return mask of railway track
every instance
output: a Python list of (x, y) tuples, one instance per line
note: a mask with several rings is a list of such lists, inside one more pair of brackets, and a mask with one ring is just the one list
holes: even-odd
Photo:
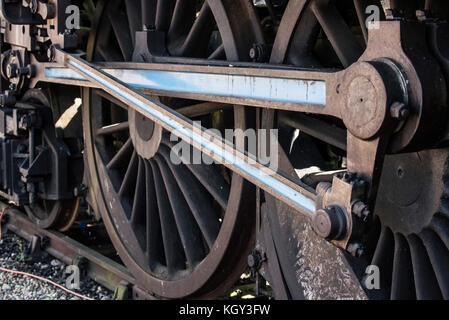
[[(141, 299), (153, 300), (157, 298), (138, 287), (134, 278), (123, 265), (119, 263), (91, 248), (59, 232), (45, 230), (40, 228), (30, 221), (22, 212), (9, 208), (6, 213), (2, 227), (16, 234), (29, 242), (31, 251), (27, 254), (39, 256), (41, 251), (45, 251), (67, 265), (75, 265), (79, 267), (82, 274), (92, 279), (111, 291), (115, 292), (115, 298), (119, 300), (126, 299)], [(1, 203), (2, 209), (9, 207)]]
[[(117, 256), (112, 244), (108, 243), (100, 249), (98, 244), (94, 244), (90, 240), (90, 245), (86, 243), (86, 239), (82, 240), (84, 235), (73, 236), (73, 232), (68, 235), (55, 231), (51, 231), (40, 228), (29, 219), (24, 213), (10, 207), (3, 203), (0, 203), (0, 210), (6, 209), (5, 214), (1, 226), (3, 231), (9, 231), (14, 233), (28, 242), (27, 257), (38, 261), (43, 252), (46, 252), (63, 263), (68, 266), (77, 266), (80, 270), (80, 274), (91, 279), (114, 293), (114, 299), (119, 300), (158, 300), (161, 299), (140, 288), (134, 277), (129, 272), (123, 264), (117, 261)], [(244, 296), (256, 298), (256, 283), (247, 279), (242, 283), (238, 283), (221, 299), (237, 299)], [(259, 299), (268, 298), (260, 293)], [(79, 237), (79, 241), (74, 239)]]

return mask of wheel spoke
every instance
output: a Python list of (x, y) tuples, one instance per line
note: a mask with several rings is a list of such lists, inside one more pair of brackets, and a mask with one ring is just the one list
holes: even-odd
[(138, 167), (139, 159), (136, 151), (134, 151), (131, 160), (127, 169), (122, 183), (118, 194), (120, 198), (122, 198), (126, 195), (130, 195), (135, 190), (132, 190), (133, 186), (135, 186), (134, 181), (135, 183)]
[[(227, 203), (230, 192), (230, 187), (222, 175), (210, 165), (192, 164), (191, 163), (190, 159), (188, 159), (188, 155), (182, 154), (177, 154), (177, 155), (196, 178), (209, 192), (221, 207), (225, 210), (227, 206)], [(165, 136), (161, 141), (170, 148), (174, 146), (173, 142), (169, 141)]]
[(177, 228), (183, 245), (185, 254), (190, 268), (192, 268), (204, 258), (205, 254), (200, 232), (196, 224), (188, 206), (181, 192), (166, 163), (157, 155), (155, 158), (162, 176), (175, 219)]
[(121, 53), (115, 48), (110, 46), (100, 45), (99, 46), (97, 50), (97, 53), (101, 56), (103, 60), (108, 61), (123, 61), (123, 57)]
[(209, 6), (206, 1), (205, 1), (199, 14), (188, 34), (180, 51), (180, 56), (199, 57), (207, 50), (210, 41), (204, 41), (204, 39), (209, 39), (213, 31), (214, 27), (214, 20), (212, 12)]
[(120, 168), (126, 165), (128, 161), (132, 154), (133, 149), (133, 145), (130, 137), (127, 141), (107, 165), (108, 170)]
[(163, 247), (163, 240), (161, 230), (161, 222), (159, 216), (159, 210), (157, 204), (157, 200), (155, 186), (155, 181), (151, 166), (148, 161), (145, 161), (145, 171), (146, 193), (146, 224), (147, 246), (147, 253), (150, 265), (153, 266), (157, 263), (166, 264)]
[(295, 66), (307, 68), (316, 68), (321, 66), (321, 65), (314, 55), (314, 49), (321, 29), (317, 19), (314, 13), (309, 6), (302, 11), (300, 20), (295, 28), (289, 44), (289, 49), (285, 59), (286, 63), (295, 65)]
[(413, 272), (413, 268), (411, 262), (410, 250), (408, 246), (407, 242), (403, 236), (395, 233), (395, 246), (393, 268), (392, 280), (391, 297), (392, 300), (403, 300), (416, 299), (415, 292)]
[(185, 198), (196, 221), (207, 243), (209, 248), (212, 248), (220, 230), (220, 224), (217, 217), (214, 213), (214, 210), (211, 205), (210, 200), (207, 196), (207, 191), (195, 179), (189, 170), (183, 165), (174, 166), (170, 160), (170, 150), (166, 147), (161, 147), (160, 153), (168, 164), (184, 197)]
[(111, 95), (103, 90), (99, 89), (94, 89), (93, 92), (94, 94), (103, 98), (107, 100), (113, 105), (121, 108), (125, 110), (129, 110), (129, 106), (124, 103), (120, 100)]
[(128, 17), (129, 29), (132, 41), (134, 48), (136, 32), (140, 30), (142, 30), (142, 21), (141, 19), (142, 15), (141, 0), (125, 0), (127, 15)]
[(394, 248), (394, 240), (392, 232), (387, 228), (383, 227), (381, 233), (375, 252), (373, 259), (371, 264), (379, 267), (380, 272), (381, 286), (381, 290), (384, 291), (386, 296), (390, 297), (390, 287), (391, 283), (393, 266)]
[(422, 242), (418, 237), (414, 236), (410, 236), (409, 241), (413, 266), (416, 291), (416, 295), (418, 299), (423, 300), (429, 300), (440, 299), (442, 298), (438, 283), (436, 278), (431, 264), (425, 248)]
[(115, 134), (120, 132), (127, 131), (129, 128), (129, 122), (125, 121), (127, 122), (123, 122), (110, 125), (102, 127), (103, 128), (98, 129), (96, 133), (98, 136), (109, 135)]
[(135, 226), (143, 224), (145, 216), (144, 214), (146, 202), (145, 199), (146, 186), (145, 179), (145, 169), (144, 160), (139, 157), (138, 160), (138, 166), (136, 184), (135, 188), (133, 204), (132, 211), (130, 219), (130, 223)]
[(290, 41), (297, 23), (298, 19), (303, 11), (306, 4), (309, 0), (298, 0), (296, 1), (289, 1), (282, 19), (274, 44), (270, 62), (273, 63), (280, 64), (284, 62), (290, 43)]
[(231, 108), (233, 106), (231, 105), (223, 104), (212, 102), (205, 102), (203, 103), (197, 104), (181, 108), (176, 110), (179, 113), (187, 117), (192, 118), (201, 116), (213, 113), (214, 112), (227, 108)]
[(440, 209), (440, 213), (445, 219), (449, 219), (449, 199), (443, 199), (441, 200)]
[(175, 8), (176, 0), (159, 0), (161, 1), (157, 1), (156, 22), (156, 30), (161, 31), (165, 32), (169, 29), (173, 14), (174, 8)]
[(176, 223), (174, 219), (173, 214), (161, 174), (156, 164), (150, 162), (155, 183), (155, 188), (157, 200), (157, 204), (159, 209), (159, 216), (161, 224), (162, 235), (167, 268), (170, 275), (177, 271), (185, 268), (185, 260), (183, 247), (176, 228)]
[(133, 202), (132, 207), (130, 222), (134, 230), (135, 230), (136, 236), (143, 251), (147, 250), (146, 249), (146, 217), (145, 213), (146, 209), (146, 196), (145, 169), (144, 160), (140, 158), (138, 160), (138, 167), (136, 183)]
[[(382, 8), (382, 4), (380, 0), (352, 0), (354, 1), (354, 5), (356, 10), (359, 22), (364, 38), (366, 44), (368, 41), (368, 29), (366, 24), (367, 18), (366, 10), (368, 6), (375, 6), (378, 8)], [(385, 19), (384, 11), (380, 9), (380, 14), (381, 16), (379, 18), (381, 21)]]
[(428, 254), (439, 284), (444, 299), (449, 299), (449, 274), (447, 271), (447, 267), (449, 264), (449, 253), (445, 245), (440, 239), (434, 232), (429, 230), (425, 230), (422, 234), (422, 238), (425, 246), (427, 250)]
[(434, 217), (431, 223), (431, 228), (441, 239), (445, 245), (448, 250), (449, 250), (449, 223), (447, 219), (440, 216), (435, 216), (437, 217)]
[(357, 15), (364, 38), (366, 44), (368, 41), (368, 30), (366, 24), (366, 17), (365, 10), (366, 8), (369, 4), (370, 0), (353, 0)]
[(191, 28), (194, 22), (196, 13), (196, 0), (177, 0), (169, 30), (168, 32), (167, 45), (170, 52), (176, 53), (179, 48), (182, 44), (183, 38), (187, 35)]
[(142, 24), (148, 29), (154, 29), (156, 26), (156, 20), (157, 2), (161, 2), (162, 1), (154, 0), (141, 0), (142, 16)]
[(328, 2), (330, 0), (317, 0), (312, 3), (312, 9), (319, 22), (333, 47), (342, 64), (345, 68), (356, 62), (363, 52), (363, 49), (334, 5)]
[(113, 30), (121, 51), (124, 61), (129, 61), (132, 56), (132, 51), (133, 45), (131, 36), (129, 32), (129, 25), (127, 17), (123, 11), (119, 10), (119, 6), (120, 2), (116, 1), (112, 5), (108, 7), (108, 17)]
[(226, 57), (225, 49), (224, 48), (223, 44), (221, 44), (208, 58), (210, 60), (218, 60), (225, 59)]

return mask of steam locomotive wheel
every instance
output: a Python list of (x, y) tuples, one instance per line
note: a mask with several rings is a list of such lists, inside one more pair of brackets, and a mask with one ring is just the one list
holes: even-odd
[(75, 199), (59, 201), (39, 200), (34, 204), (29, 206), (25, 206), (25, 210), (30, 220), (40, 227), (46, 229), (50, 228), (62, 232), (68, 231), (75, 221), (78, 215), (78, 211), (81, 199), (76, 197)]
[[(30, 205), (24, 207), (25, 210), (30, 220), (32, 221), (38, 226), (45, 229), (51, 228), (58, 231), (63, 232), (67, 231), (73, 224), (77, 216), (80, 203), (80, 198), (73, 199), (56, 201), (50, 200), (36, 199), (36, 202)], [(22, 102), (27, 103), (33, 103), (48, 107), (50, 107), (50, 103), (48, 98), (42, 90), (33, 89), (27, 91), (22, 98)]]
[[(365, 299), (366, 295), (353, 274), (341, 251), (317, 236), (309, 225), (309, 221), (272, 196), (265, 194), (266, 203), (262, 207), (262, 220), (268, 226), (265, 230), (271, 234), (278, 256), (270, 258), (279, 260), (280, 274), (274, 275), (276, 268), (270, 271), (268, 276), (276, 280), (271, 281), (278, 299), (342, 299)], [(363, 52), (364, 42), (361, 32), (356, 36), (352, 34), (351, 28), (347, 21), (349, 8), (353, 7), (350, 24), (358, 24), (353, 1), (336, 1), (322, 0), (300, 1), (290, 0), (282, 12), (275, 38), (270, 62), (276, 64), (285, 64), (314, 69), (327, 68), (346, 68), (358, 59)], [(313, 167), (324, 169), (325, 160), (322, 153), (323, 143), (299, 131), (289, 123), (281, 122), (282, 118), (294, 118), (294, 113), (282, 111), (264, 110), (262, 114), (262, 126), (267, 129), (274, 128), (279, 130), (279, 170), (296, 179), (302, 178), (301, 171)], [(280, 277), (284, 278), (284, 283), (275, 279)], [(320, 119), (326, 121), (331, 119)]]
[[(254, 244), (253, 187), (239, 177), (220, 165), (188, 164), (180, 153), (172, 152), (176, 143), (170, 141), (170, 134), (148, 119), (100, 91), (86, 90), (84, 94), (84, 124), (92, 192), (96, 208), (100, 212), (109, 234), (122, 260), (143, 288), (162, 298), (210, 298), (225, 292), (239, 277), (246, 267), (246, 257)], [(155, 18), (155, 30), (166, 34), (165, 47), (158, 50), (176, 56), (236, 60), (245, 59), (257, 34), (257, 22), (248, 3), (229, 0), (215, 1), (179, 1), (159, 1), (147, 8)], [(97, 5), (97, 31), (92, 35), (89, 56), (92, 61), (130, 61), (136, 44), (134, 33), (142, 28), (142, 9), (139, 1), (100, 1)], [(245, 128), (245, 113), (243, 108), (237, 108), (193, 118), (208, 127), (214, 127), (214, 119), (228, 119), (227, 127)], [(162, 97), (153, 97), (174, 108), (185, 107), (196, 102)]]
[(380, 297), (395, 299), (449, 299), (449, 279), (445, 267), (449, 261), (449, 213), (447, 200), (448, 196), (448, 168), (449, 150), (441, 149), (387, 157), (385, 163), (375, 212), (381, 226), (381, 230), (371, 263), (379, 267), (381, 279)]
[[(447, 201), (447, 169), (448, 149), (400, 155), (388, 156), (385, 161), (375, 214), (376, 225), (372, 232), (365, 257), (354, 259), (345, 253), (337, 253), (314, 234), (292, 210), (268, 195), (262, 211), (268, 218), (276, 249), (281, 251), (278, 257), (286, 284), (287, 298), (304, 297), (312, 299), (334, 299), (344, 296), (354, 299), (362, 297), (388, 299), (428, 299), (449, 298), (449, 279), (445, 267), (449, 262), (449, 219)], [(357, 60), (363, 52), (367, 35), (360, 22), (360, 13), (365, 12), (361, 1), (331, 1), (327, 0), (295, 1), (291, 0), (288, 4), (279, 27), (271, 59), (271, 63), (284, 63), (309, 68), (346, 68)], [(280, 112), (266, 111), (261, 122), (268, 128), (279, 128), (280, 143), (285, 151), (280, 153), (280, 169), (296, 178), (301, 171), (310, 167), (326, 167), (323, 155), (323, 143), (301, 132), (281, 119)], [(369, 265), (380, 267), (381, 290), (361, 290), (362, 286), (347, 286), (344, 280), (349, 275), (348, 270), (362, 283), (365, 267)], [(411, 4), (402, 12), (410, 12), (412, 16), (416, 9)], [(314, 277), (320, 277), (319, 286), (315, 286)]]

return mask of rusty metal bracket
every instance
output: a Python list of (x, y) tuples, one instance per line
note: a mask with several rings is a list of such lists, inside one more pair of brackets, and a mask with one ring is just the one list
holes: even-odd
[(48, 247), (50, 239), (48, 237), (44, 236), (37, 235), (33, 235), (30, 240), (27, 247), (24, 252), (24, 256), (25, 260), (30, 261), (35, 261), (41, 258), (42, 254), (44, 253), (46, 248)]
[(126, 300), (130, 299), (132, 287), (132, 285), (126, 281), (121, 281), (116, 287), (114, 291), (113, 299), (116, 300)]

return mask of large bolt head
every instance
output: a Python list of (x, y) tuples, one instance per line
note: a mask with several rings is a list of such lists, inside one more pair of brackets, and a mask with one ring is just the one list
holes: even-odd
[(367, 222), (371, 214), (371, 212), (369, 208), (366, 204), (361, 201), (356, 201), (352, 206), (352, 213), (354, 214), (365, 222)]
[(251, 255), (248, 256), (248, 261), (247, 259), (248, 265), (250, 268), (254, 268), (258, 263), (258, 261), (257, 261), (255, 256), (251, 254)]
[(391, 106), (390, 111), (392, 118), (402, 121), (406, 120), (409, 116), (410, 115), (410, 111), (409, 109), (404, 103), (396, 102)]
[(249, 55), (251, 59), (257, 59), (258, 55), (258, 53), (257, 49), (253, 47), (253, 48), (250, 49)]
[(352, 256), (357, 257), (357, 258), (362, 256), (365, 252), (365, 250), (362, 244), (358, 243), (352, 243), (348, 245), (347, 250)]
[(313, 220), (313, 227), (315, 231), (319, 236), (323, 238), (327, 238), (330, 235), (332, 227), (332, 223), (329, 215), (327, 211), (323, 209), (321, 209), (317, 211)]
[(17, 65), (13, 64), (8, 64), (6, 70), (6, 74), (9, 79), (13, 79), (13, 78), (17, 77), (18, 73), (18, 69)]
[(388, 102), (388, 93), (383, 76), (379, 68), (374, 65), (364, 62), (358, 62), (345, 71), (345, 75), (341, 84), (340, 90), (342, 99), (342, 104), (340, 110), (340, 114), (349, 132), (358, 138), (365, 140), (370, 139), (377, 135), (384, 125), (387, 110), (386, 106)]
[(47, 49), (47, 58), (48, 58), (50, 62), (54, 61), (56, 53), (55, 51), (55, 47), (53, 45), (51, 46)]
[(312, 222), (314, 231), (321, 237), (330, 240), (341, 240), (346, 234), (347, 228), (347, 224), (345, 215), (342, 209), (338, 207), (335, 206), (324, 209), (321, 209), (316, 212)]
[(262, 259), (261, 254), (257, 251), (253, 251), (248, 257), (247, 262), (249, 267), (252, 268), (259, 269)]

